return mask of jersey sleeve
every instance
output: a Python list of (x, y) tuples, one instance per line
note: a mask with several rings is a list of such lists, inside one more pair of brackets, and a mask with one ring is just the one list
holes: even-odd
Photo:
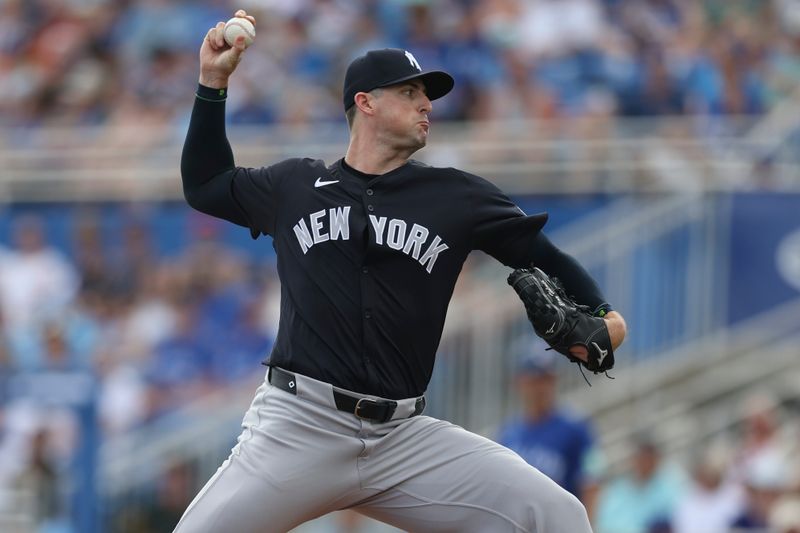
[(554, 245), (543, 232), (536, 236), (533, 251), (533, 263), (549, 275), (557, 277), (562, 283), (568, 294), (581, 304), (589, 306), (597, 316), (603, 316), (612, 309), (595, 280), (577, 260)]
[(526, 267), (530, 265), (536, 237), (547, 221), (547, 213), (541, 213), (528, 216), (498, 188), (483, 178), (465, 173), (470, 190), (473, 219), (472, 248), (482, 250), (509, 267), (516, 268)]
[(280, 185), (297, 167), (299, 159), (288, 159), (267, 167), (255, 168), (247, 168), (239, 167), (234, 170), (231, 177), (231, 195), (247, 221), (252, 237), (257, 238), (260, 234), (274, 235), (278, 208), (280, 204)]
[(225, 132), (225, 90), (215, 90), (199, 85), (181, 158), (181, 173), (184, 195), (190, 206), (202, 212), (249, 228), (253, 239), (262, 233), (271, 235), (274, 230), (277, 208), (280, 203), (279, 184), (297, 165), (298, 159), (290, 159), (271, 166), (254, 169), (235, 166), (233, 154)]

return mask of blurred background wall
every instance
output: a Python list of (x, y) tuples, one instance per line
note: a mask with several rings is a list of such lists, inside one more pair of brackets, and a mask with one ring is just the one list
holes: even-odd
[[(800, 416), (800, 3), (796, 0), (354, 0), (0, 0), (0, 530), (27, 532), (170, 531), (190, 499), (227, 455), (256, 386), (276, 331), (279, 290), (270, 240), (251, 241), (247, 231), (189, 210), (180, 194), (179, 159), (197, 78), (197, 49), (207, 29), (242, 7), (258, 18), (258, 36), (234, 76), (227, 105), (228, 131), (239, 165), (260, 166), (291, 156), (342, 157), (348, 140), (339, 100), (343, 73), (350, 60), (367, 49), (389, 46), (410, 49), (426, 69), (444, 68), (458, 79), (454, 92), (434, 104), (431, 144), (417, 155), (430, 164), (460, 167), (493, 180), (528, 212), (549, 211), (548, 235), (587, 266), (628, 322), (630, 333), (610, 376), (583, 376), (564, 360), (557, 368), (558, 401), (591, 422), (593, 436), (590, 475), (600, 490), (593, 515), (597, 531), (611, 533), (730, 531), (731, 526), (800, 532), (798, 423)], [(540, 350), (519, 303), (504, 281), (509, 269), (473, 253), (456, 288), (430, 389), (428, 412), (491, 437), (521, 410), (515, 382), (519, 360)], [(319, 519), (301, 531), (388, 531), (381, 525), (346, 515)], [(652, 495), (652, 513), (641, 512), (647, 494)]]

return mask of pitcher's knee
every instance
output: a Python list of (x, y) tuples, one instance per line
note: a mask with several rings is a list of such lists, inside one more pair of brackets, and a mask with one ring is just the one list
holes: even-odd
[(557, 486), (557, 490), (551, 490), (544, 494), (532, 494), (526, 504), (525, 522), (524, 526), (527, 531), (544, 531), (556, 533), (591, 533), (591, 528), (585, 506), (574, 495)]
[(577, 497), (565, 490), (564, 490), (558, 499), (555, 505), (550, 505), (551, 512), (557, 516), (568, 516), (583, 520), (584, 518), (588, 523), (588, 517), (586, 509), (582, 502)]

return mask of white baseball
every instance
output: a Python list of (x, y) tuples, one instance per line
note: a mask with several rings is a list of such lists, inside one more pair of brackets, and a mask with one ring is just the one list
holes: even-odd
[(235, 17), (227, 21), (224, 27), (223, 34), (225, 40), (227, 44), (233, 47), (236, 40), (240, 35), (245, 37), (245, 46), (247, 47), (251, 45), (255, 38), (255, 27), (247, 18)]

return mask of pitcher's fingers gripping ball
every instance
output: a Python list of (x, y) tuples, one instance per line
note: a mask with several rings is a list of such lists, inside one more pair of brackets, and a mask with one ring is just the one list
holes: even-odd
[(238, 37), (242, 36), (244, 37), (245, 47), (249, 47), (254, 41), (256, 33), (254, 24), (249, 20), (243, 16), (237, 16), (230, 19), (226, 22), (223, 30), (223, 34), (225, 41), (229, 46), (233, 47)]
[[(550, 347), (594, 373), (602, 373), (614, 367), (614, 356), (608, 331), (605, 320), (598, 316), (594, 316), (589, 308), (578, 304), (568, 297), (557, 278), (551, 278), (539, 268), (534, 267), (529, 269), (515, 269), (508, 278), (508, 283), (515, 289), (525, 306), (527, 314), (536, 334), (548, 343)], [(570, 349), (577, 346), (584, 346), (589, 354), (586, 361), (571, 354)]]

